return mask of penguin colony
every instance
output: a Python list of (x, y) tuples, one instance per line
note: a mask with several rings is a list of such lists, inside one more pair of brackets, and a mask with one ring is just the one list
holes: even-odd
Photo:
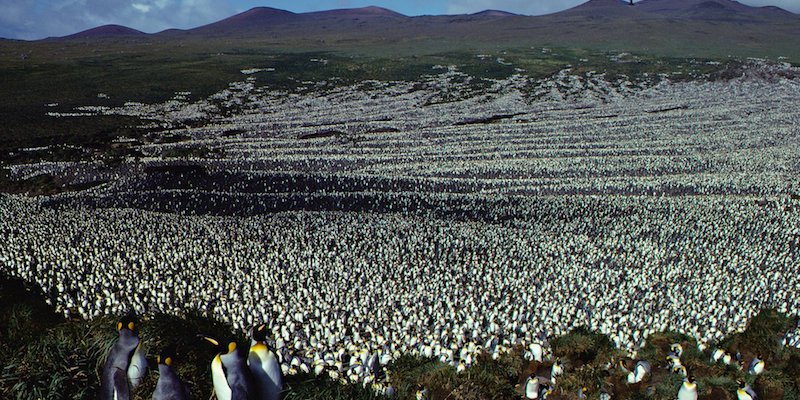
[[(139, 145), (146, 158), (109, 166), (98, 162), (44, 163), (12, 166), (13, 177), (24, 178), (47, 172), (75, 183), (108, 180), (108, 184), (83, 192), (42, 198), (0, 197), (0, 266), (11, 274), (41, 285), (61, 313), (89, 317), (105, 314), (202, 311), (244, 330), (264, 320), (283, 374), (309, 369), (361, 382), (375, 381), (380, 366), (404, 353), (437, 358), (463, 370), (484, 350), (496, 356), (519, 344), (539, 353), (542, 336), (558, 336), (581, 324), (609, 335), (617, 346), (634, 352), (651, 333), (672, 328), (708, 344), (740, 329), (760, 308), (773, 307), (786, 314), (800, 313), (800, 278), (792, 272), (800, 262), (800, 205), (791, 195), (798, 192), (797, 99), (800, 95), (798, 80), (781, 78), (774, 82), (748, 76), (726, 82), (661, 84), (637, 89), (632, 82), (605, 82), (602, 77), (562, 74), (534, 85), (535, 100), (525, 96), (528, 81), (518, 75), (498, 82), (482, 97), (453, 82), (464, 76), (452, 67), (415, 92), (411, 84), (378, 82), (306, 95), (268, 92), (248, 80), (198, 103), (133, 104), (96, 112), (154, 116), (169, 127), (216, 112), (211, 100), (247, 105), (241, 113), (216, 119), (214, 125), (165, 131), (190, 137), (188, 143)], [(147, 167), (175, 166), (156, 157), (176, 147), (206, 146), (224, 156), (192, 159), (211, 179), (147, 174)], [(501, 123), (473, 125), (466, 116), (516, 115)], [(339, 129), (343, 135), (311, 140), (297, 137), (318, 132), (320, 125)], [(346, 354), (362, 368), (329, 370)], [(782, 338), (785, 345), (800, 346), (800, 327)], [(353, 213), (354, 199), (379, 206)], [(632, 381), (639, 380), (645, 365), (630, 370)], [(278, 198), (286, 212), (275, 212)]]

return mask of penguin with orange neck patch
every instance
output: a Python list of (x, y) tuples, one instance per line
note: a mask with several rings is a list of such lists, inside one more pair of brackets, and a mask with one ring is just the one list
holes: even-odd
[(237, 343), (233, 340), (227, 340), (223, 341), (208, 337), (204, 337), (205, 340), (217, 347), (218, 351), (211, 362), (211, 369), (214, 391), (218, 400), (253, 400), (257, 399), (257, 390), (255, 386), (253, 377), (246, 363), (246, 359), (238, 349)]
[(174, 349), (170, 347), (163, 350), (157, 357), (159, 376), (154, 393), (151, 400), (188, 400), (186, 389), (173, 367), (174, 357)]
[(101, 374), (101, 387), (100, 400), (128, 400), (132, 397), (132, 393), (146, 373), (147, 363), (134, 316), (129, 315), (121, 319), (117, 324), (118, 338), (111, 349)]
[(282, 389), (283, 379), (280, 365), (275, 354), (269, 347), (267, 343), (267, 329), (265, 323), (253, 328), (251, 335), (252, 339), (248, 357), (248, 366), (254, 378), (260, 399), (269, 400), (279, 400)]

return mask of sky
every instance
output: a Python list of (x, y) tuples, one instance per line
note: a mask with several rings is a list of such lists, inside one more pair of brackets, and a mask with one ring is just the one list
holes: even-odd
[[(170, 28), (186, 29), (213, 22), (254, 7), (264, 6), (299, 12), (361, 7), (371, 5), (381, 6), (410, 16), (472, 13), (489, 9), (497, 9), (525, 15), (538, 15), (556, 12), (581, 4), (587, 0), (0, 0), (0, 38), (33, 40), (54, 36), (63, 36), (106, 24), (119, 24), (150, 33), (158, 32)], [(775, 5), (796, 13), (800, 13), (800, 0), (740, 0), (741, 3), (756, 6)]]

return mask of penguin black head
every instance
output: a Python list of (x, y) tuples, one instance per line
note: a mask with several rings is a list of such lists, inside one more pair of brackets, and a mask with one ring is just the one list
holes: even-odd
[(737, 383), (739, 386), (739, 388), (744, 389), (746, 386), (746, 382), (738, 378)]
[(163, 365), (172, 366), (175, 356), (175, 346), (173, 345), (164, 348), (161, 352), (157, 355), (156, 360), (159, 365)]
[(691, 383), (695, 383), (695, 377), (693, 375), (689, 375), (687, 379), (688, 382)]
[(138, 335), (138, 328), (136, 318), (131, 314), (129, 314), (120, 319), (117, 323), (117, 331), (128, 330)]
[(236, 341), (232, 339), (224, 340), (219, 340), (209, 337), (203, 336), (203, 339), (214, 346), (221, 355), (232, 353), (237, 351), (237, 345)]
[(266, 343), (268, 330), (266, 324), (261, 324), (259, 325), (254, 327), (252, 331), (252, 339), (256, 341), (257, 342)]

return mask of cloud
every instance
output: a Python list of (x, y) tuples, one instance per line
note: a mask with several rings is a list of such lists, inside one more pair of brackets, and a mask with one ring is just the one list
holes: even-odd
[(228, 1), (212, 0), (67, 0), (45, 2), (34, 0), (0, 0), (0, 37), (26, 39), (39, 39), (50, 36), (63, 36), (106, 24), (116, 24), (123, 25), (146, 32), (156, 32), (170, 28), (190, 28), (218, 20), (232, 15), (235, 10)]
[(138, 3), (133, 3), (132, 6), (135, 9), (141, 12), (146, 13), (150, 11), (151, 10), (151, 6), (146, 4)]

